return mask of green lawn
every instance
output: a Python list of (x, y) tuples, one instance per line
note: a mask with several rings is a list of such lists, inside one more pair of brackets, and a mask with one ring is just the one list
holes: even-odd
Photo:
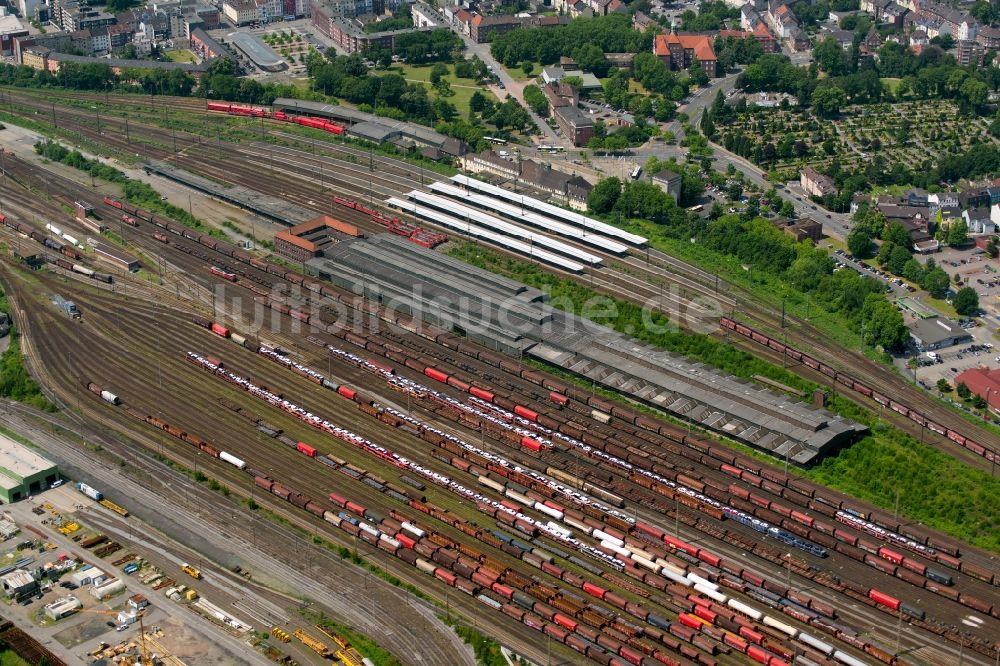
[(164, 56), (169, 60), (173, 62), (190, 63), (196, 63), (197, 61), (194, 55), (190, 50), (184, 49), (169, 51), (164, 51)]
[[(496, 96), (487, 88), (478, 84), (472, 79), (459, 78), (455, 76), (453, 66), (449, 65), (449, 73), (445, 78), (449, 83), (454, 94), (446, 99), (455, 106), (460, 116), (464, 118), (468, 117), (471, 97), (477, 90), (483, 93), (489, 99), (496, 101)], [(408, 65), (398, 65), (391, 67), (388, 71), (403, 76), (409, 83), (422, 83), (427, 87), (432, 99), (436, 99), (438, 95), (430, 83), (431, 65), (422, 66)]]
[(891, 93), (895, 94), (900, 84), (901, 80), (900, 78), (881, 78), (880, 80)]
[(533, 67), (531, 75), (526, 75), (520, 66), (511, 68), (505, 67), (504, 68), (508, 75), (513, 79), (517, 81), (523, 81), (540, 76), (542, 71), (543, 66), (538, 62), (532, 62)]

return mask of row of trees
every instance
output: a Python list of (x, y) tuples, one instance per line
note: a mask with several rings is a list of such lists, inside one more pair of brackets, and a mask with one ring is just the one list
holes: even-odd
[[(795, 95), (802, 106), (812, 106), (821, 117), (834, 117), (849, 103), (873, 103), (889, 97), (923, 99), (939, 98), (954, 99), (964, 112), (987, 113), (988, 91), (1000, 88), (1000, 68), (961, 67), (939, 47), (929, 46), (916, 56), (900, 43), (888, 42), (879, 49), (876, 58), (860, 58), (857, 44), (846, 52), (835, 39), (828, 38), (815, 45), (813, 65), (807, 69), (793, 65), (786, 57), (775, 54), (765, 54), (748, 66), (738, 79), (737, 85), (748, 92), (783, 92)], [(892, 96), (881, 81), (883, 77), (902, 79)]]
[[(666, 235), (686, 242), (692, 238), (705, 247), (720, 254), (735, 258), (755, 271), (762, 271), (811, 297), (829, 311), (842, 315), (854, 330), (863, 333), (866, 344), (892, 350), (900, 349), (907, 343), (908, 335), (901, 313), (884, 298), (882, 284), (873, 278), (861, 276), (852, 271), (834, 271), (835, 263), (824, 249), (815, 248), (810, 241), (798, 243), (771, 223), (757, 216), (758, 204), (755, 200), (742, 215), (723, 215), (708, 221), (690, 214), (657, 186), (644, 181), (623, 182), (617, 178), (607, 178), (597, 184), (588, 199), (588, 207), (594, 214), (618, 221), (634, 218), (648, 220), (660, 225)], [(669, 168), (683, 175), (681, 203), (686, 204), (699, 193), (702, 181), (694, 168), (666, 162), (647, 163), (647, 172), (651, 174), (663, 168)], [(781, 201), (775, 192), (770, 193), (775, 201)]]
[(529, 28), (511, 31), (495, 37), (491, 44), (491, 54), (506, 67), (515, 67), (526, 61), (549, 65), (557, 62), (561, 56), (575, 57), (584, 69), (594, 69), (597, 76), (604, 76), (607, 72), (605, 53), (641, 53), (652, 50), (652, 32), (640, 33), (633, 29), (630, 16), (623, 14), (614, 14), (607, 16), (575, 19), (565, 26)]

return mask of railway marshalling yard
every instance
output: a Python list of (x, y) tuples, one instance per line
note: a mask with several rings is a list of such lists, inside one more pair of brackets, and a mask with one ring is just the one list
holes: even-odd
[[(405, 663), (471, 663), (471, 654), (437, 616), (453, 615), (537, 663), (807, 663), (993, 663), (1000, 631), (996, 560), (927, 530), (897, 528), (906, 538), (876, 532), (870, 508), (787, 474), (666, 424), (637, 423), (633, 408), (602, 404), (596, 395), (495, 352), (408, 324), (379, 321), (346, 291), (331, 287), (323, 297), (303, 289), (291, 304), (321, 312), (341, 298), (344, 330), (312, 328), (253, 299), (272, 290), (283, 267), (262, 270), (181, 235), (154, 238), (165, 229), (145, 220), (122, 230), (129, 249), (141, 257), (147, 273), (103, 285), (57, 267), (30, 273), (6, 257), (2, 276), (30, 369), (66, 414), (43, 421), (12, 405), (4, 417), (9, 427), (30, 425), (60, 463), (150, 524), (135, 526), (96, 507), (83, 510), (81, 522), (121, 539), (124, 547), (191, 560), (202, 552), (206, 599), (220, 605), (239, 589), (231, 613), (261, 633), (284, 621), (321, 636), (295, 608), (298, 600), (368, 635)], [(86, 197), (105, 221), (121, 215), (65, 169), (51, 169), (24, 151), (8, 161), (6, 174), (35, 187), (5, 186), (4, 213), (28, 225), (53, 218), (84, 236), (59, 205)], [(301, 205), (330, 199), (307, 167), (318, 158), (301, 156), (304, 173), (262, 178), (233, 155), (233, 178), (246, 168), (247, 185), (278, 196), (282, 187)], [(423, 592), (422, 599), (339, 557), (338, 547)], [(53, 419), (102, 447), (81, 448), (51, 431)], [(50, 303), (53, 292), (74, 300), (84, 316), (72, 321)], [(339, 186), (329, 157), (329, 187), (347, 193), (356, 187), (346, 159)], [(754, 528), (750, 516), (800, 538), (798, 547)], [(294, 640), (275, 646), (305, 663), (319, 659)], [(32, 242), (4, 227), (4, 241), (24, 254)], [(289, 402), (328, 423), (322, 431), (297, 417)], [(87, 390), (88, 382), (117, 395), (121, 404), (112, 406)], [(228, 339), (194, 323), (200, 317), (227, 328)], [(265, 354), (232, 341), (232, 334), (265, 344)], [(594, 504), (585, 508), (566, 491), (582, 491)], [(236, 565), (250, 572), (252, 584), (228, 572)], [(233, 273), (235, 282), (213, 276), (213, 265)], [(243, 470), (217, 457), (221, 450), (245, 464)], [(336, 213), (350, 222), (371, 225), (366, 216)], [(283, 443), (308, 443), (316, 457)], [(191, 156), (199, 143), (185, 136)]]

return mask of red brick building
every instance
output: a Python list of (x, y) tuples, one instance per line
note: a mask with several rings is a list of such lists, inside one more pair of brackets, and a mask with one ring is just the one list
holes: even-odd
[(717, 58), (712, 47), (712, 37), (707, 35), (682, 35), (675, 33), (655, 35), (654, 52), (671, 70), (685, 70), (689, 68), (696, 62), (700, 63), (703, 70), (709, 78), (716, 78), (716, 72)]

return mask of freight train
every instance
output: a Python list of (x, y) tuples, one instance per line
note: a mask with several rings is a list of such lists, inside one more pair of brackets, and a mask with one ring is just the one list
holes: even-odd
[[(787, 485), (785, 493), (808, 498), (809, 508), (833, 517), (838, 509), (848, 510), (871, 519), (877, 526), (893, 531), (897, 538), (936, 547), (938, 561), (984, 580), (992, 580), (989, 571), (984, 576), (973, 567), (957, 560), (958, 546), (916, 526), (902, 524), (891, 516), (878, 511), (860, 512), (850, 500), (801, 479), (790, 479), (763, 466), (760, 462), (692, 437), (677, 427), (657, 422), (632, 410), (522, 367), (513, 360), (466, 343), (455, 335), (435, 330), (404, 315), (394, 315), (390, 320), (401, 328), (510, 372), (550, 390), (549, 399), (559, 405), (575, 400), (589, 405), (608, 422), (613, 417), (635, 425), (640, 436), (644, 430), (656, 432), (684, 446), (670, 449), (682, 456), (691, 456), (705, 464), (712, 464), (754, 486), (765, 486), (774, 493), (774, 485)], [(330, 287), (310, 281), (301, 275), (270, 263), (251, 258), (244, 252), (212, 238), (159, 219), (146, 212), (126, 207), (171, 233), (184, 236), (259, 269), (356, 308), (370, 305), (339, 293)], [(824, 522), (780, 506), (780, 502), (757, 501), (759, 507), (768, 506), (780, 514), (777, 522), (795, 534), (801, 534), (801, 527), (794, 529), (796, 521), (812, 527), (806, 534), (812, 540), (859, 560), (864, 556), (863, 550), (844, 543), (839, 544), (832, 537), (835, 529)], [(584, 442), (598, 442), (594, 448), (615, 450), (632, 460), (634, 446), (626, 450), (617, 444), (643, 443), (632, 435), (620, 432), (612, 443), (572, 422), (555, 422), (539, 409), (538, 423), (554, 424), (560, 432), (582, 438)], [(402, 362), (387, 348), (358, 335), (348, 341)], [(347, 387), (338, 387), (338, 392), (350, 399), (360, 399), (359, 406), (365, 402), (364, 395)], [(513, 394), (499, 389), (474, 389), (509, 400)], [(252, 349), (258, 346), (233, 333), (233, 341)], [(706, 480), (700, 485), (709, 496), (720, 491)], [(449, 384), (456, 386), (463, 383), (458, 374), (449, 375)], [(327, 330), (341, 339), (349, 334), (344, 331)], [(906, 567), (898, 567), (897, 577), (903, 577)], [(927, 587), (939, 594), (946, 590)], [(877, 553), (877, 545), (870, 552)]]
[(4, 215), (0, 214), (0, 221), (3, 225), (20, 233), (22, 236), (27, 237), (71, 259), (78, 261), (84, 257), (73, 246), (60, 243), (46, 237), (29, 225), (11, 219)]
[(447, 241), (448, 237), (444, 234), (425, 229), (395, 217), (390, 217), (377, 210), (365, 206), (359, 202), (334, 195), (333, 201), (337, 204), (369, 215), (372, 221), (386, 227), (388, 232), (405, 237), (420, 246), (432, 249)]
[[(409, 558), (400, 555), (400, 548), (413, 548), (421, 543), (415, 534), (402, 534), (395, 531), (398, 527), (390, 531), (380, 530), (380, 517), (362, 506), (331, 493), (330, 500), (336, 504), (371, 521), (367, 523), (342, 511), (334, 517), (333, 512), (324, 510), (321, 505), (305, 496), (252, 470), (244, 468), (248, 473), (255, 473), (255, 484), (290, 502), (363, 539), (370, 538), (375, 546), (396, 554), (409, 562)], [(777, 603), (785, 597), (770, 591), (773, 586), (765, 585), (765, 581), (739, 569), (740, 576), (762, 586), (756, 594), (775, 603), (783, 612), (803, 621), (844, 640), (887, 663), (895, 663), (891, 656), (881, 652), (877, 648), (858, 639), (856, 634), (847, 632), (833, 624), (821, 619), (818, 615), (803, 611), (800, 604)], [(701, 617), (704, 621), (704, 615), (718, 621), (719, 614), (716, 604), (721, 606), (720, 600), (733, 609), (738, 609), (740, 602), (730, 599), (719, 591), (719, 585), (710, 581), (698, 573), (686, 572), (683, 577), (691, 588), (702, 595), (695, 598), (702, 599), (706, 597), (715, 601), (716, 606), (706, 601), (707, 606), (702, 606), (697, 603), (690, 609), (694, 614), (688, 613), (689, 622), (694, 622), (690, 618)], [(699, 559), (725, 571), (732, 570), (732, 565), (727, 566), (725, 561), (704, 551), (660, 532), (651, 526), (637, 523), (633, 531), (636, 534), (659, 536), (662, 542), (677, 548), (679, 553), (689, 554), (688, 549), (694, 549)], [(761, 663), (774, 664), (785, 663), (759, 646), (763, 645), (768, 648), (766, 634), (748, 630), (733, 638), (726, 644), (733, 645), (753, 658), (763, 655), (767, 659)], [(627, 541), (624, 534), (614, 532), (609, 528), (600, 529), (583, 523), (584, 528), (578, 528), (600, 538), (603, 544), (625, 550), (631, 554), (633, 561), (639, 562), (644, 548), (637, 546), (637, 541)], [(806, 635), (776, 618), (765, 616), (757, 611), (750, 609), (759, 616), (766, 626), (790, 637), (795, 637), (815, 649), (829, 645), (810, 635)], [(906, 608), (900, 601), (873, 588), (867, 588), (863, 593), (870, 603), (895, 610), (901, 610), (917, 620), (924, 614), (920, 609)], [(466, 522), (419, 500), (410, 499), (410, 506), (450, 523), (459, 529), (472, 530), (468, 533), (480, 533)], [(425, 559), (422, 568), (418, 562), (418, 567), (448, 584), (458, 587), (467, 586), (466, 582), (459, 583), (459, 577), (455, 575), (454, 567), (437, 567), (430, 564), (431, 560)], [(572, 636), (573, 628), (577, 628), (577, 620), (563, 614), (558, 620), (553, 616), (550, 621), (568, 630), (562, 641), (579, 650), (577, 639)], [(383, 481), (355, 469), (345, 468), (346, 474), (349, 470), (356, 479), (363, 475), (366, 483), (376, 489), (388, 492)], [(589, 583), (589, 588), (582, 588), (588, 593), (615, 604), (615, 594)], [(491, 585), (489, 589), (502, 598), (514, 600), (515, 588), (502, 584), (495, 588)], [(824, 653), (843, 663), (849, 664), (864, 663), (830, 647), (830, 651)], [(542, 562), (542, 569), (568, 581), (567, 576), (574, 576), (549, 562)], [(487, 595), (488, 605), (510, 613), (501, 600), (497, 600), (491, 595)], [(521, 559), (530, 563), (536, 563), (538, 555), (530, 551), (521, 549)], [(658, 575), (663, 573), (665, 564), (659, 564), (660, 569), (657, 573), (650, 566), (658, 566), (655, 560), (645, 560), (650, 563), (644, 567), (650, 570), (650, 575)], [(338, 392), (353, 400), (360, 394), (352, 389), (340, 391), (348, 387), (338, 387)], [(679, 576), (678, 570), (684, 572), (684, 568), (678, 568), (675, 563), (667, 571)], [(623, 610), (629, 612), (635, 610), (622, 598)], [(314, 381), (322, 383), (319, 373), (312, 373)], [(397, 494), (389, 496), (401, 500), (404, 495), (396, 490)], [(675, 636), (679, 630), (667, 623), (670, 630)], [(324, 457), (323, 462), (331, 465), (331, 457)], [(617, 654), (631, 654), (631, 652), (618, 649)], [(289, 439), (289, 445), (298, 448), (298, 444)], [(171, 433), (186, 439), (188, 435)], [(792, 593), (787, 590), (781, 590), (785, 596)], [(571, 515), (569, 511), (562, 511), (563, 516)], [(688, 622), (682, 619), (681, 623), (687, 626)], [(641, 618), (648, 620), (648, 613)], [(584, 625), (580, 625), (580, 629), (587, 630)], [(343, 464), (333, 460), (334, 465)], [(584, 515), (577, 513), (582, 521)], [(737, 642), (735, 638), (740, 638), (743, 642)], [(169, 425), (163, 429), (170, 430)], [(466, 470), (471, 468), (466, 464)]]
[(271, 112), (268, 108), (247, 106), (222, 102), (207, 102), (207, 110), (239, 116), (257, 118), (264, 118), (293, 123), (322, 130), (337, 135), (344, 135), (345, 128), (326, 119), (307, 116), (300, 116), (287, 114), (282, 111)]
[(878, 403), (908, 418), (921, 426), (941, 435), (993, 463), (1000, 462), (1000, 453), (979, 443), (957, 431), (946, 427), (929, 419), (921, 412), (887, 396), (869, 386), (847, 373), (838, 370), (796, 349), (728, 317), (722, 316), (719, 323), (725, 328), (735, 332), (822, 373), (841, 385), (874, 400)]

